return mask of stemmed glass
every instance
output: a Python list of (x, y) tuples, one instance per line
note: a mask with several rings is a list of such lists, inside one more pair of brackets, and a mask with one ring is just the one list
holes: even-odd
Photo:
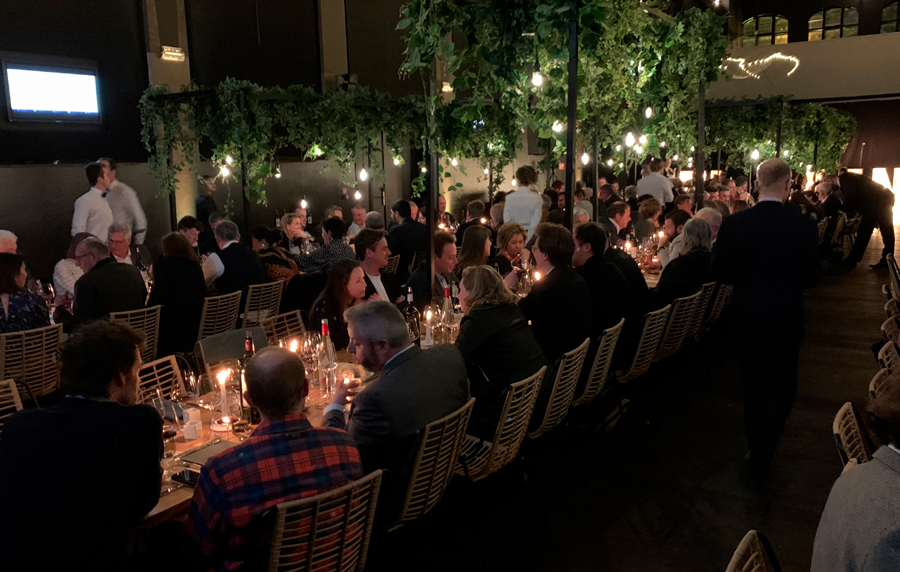
[(318, 375), (319, 355), (322, 339), (320, 333), (307, 331), (301, 334), (298, 339), (298, 354), (303, 361), (307, 378), (310, 382), (310, 386), (318, 388)]

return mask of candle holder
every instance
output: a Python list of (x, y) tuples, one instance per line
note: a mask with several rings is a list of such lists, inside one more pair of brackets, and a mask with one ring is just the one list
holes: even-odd
[(223, 416), (223, 417), (215, 419), (211, 422), (210, 426), (211, 432), (220, 434), (228, 432), (232, 430), (235, 419), (229, 416)]

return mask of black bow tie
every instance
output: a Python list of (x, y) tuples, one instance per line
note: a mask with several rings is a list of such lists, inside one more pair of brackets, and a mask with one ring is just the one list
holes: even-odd
[(102, 198), (106, 198), (106, 197), (108, 193), (109, 192), (102, 192), (101, 194)]

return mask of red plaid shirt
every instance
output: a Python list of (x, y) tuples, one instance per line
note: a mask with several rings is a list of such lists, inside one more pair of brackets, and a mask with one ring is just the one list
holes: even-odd
[(359, 453), (351, 437), (343, 431), (329, 428), (313, 428), (304, 415), (296, 414), (279, 421), (261, 423), (248, 440), (209, 459), (202, 469), (185, 522), (188, 532), (195, 540), (200, 550), (217, 570), (237, 570), (249, 555), (253, 539), (245, 529), (256, 516), (280, 503), (312, 496), (341, 486), (364, 476)]

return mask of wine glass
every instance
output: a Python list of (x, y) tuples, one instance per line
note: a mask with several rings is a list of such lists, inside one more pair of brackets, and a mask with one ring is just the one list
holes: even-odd
[(298, 339), (298, 354), (301, 358), (304, 364), (306, 376), (310, 381), (311, 387), (318, 388), (318, 378), (317, 373), (320, 348), (322, 340), (321, 335), (317, 332), (312, 332), (308, 331), (301, 334)]

